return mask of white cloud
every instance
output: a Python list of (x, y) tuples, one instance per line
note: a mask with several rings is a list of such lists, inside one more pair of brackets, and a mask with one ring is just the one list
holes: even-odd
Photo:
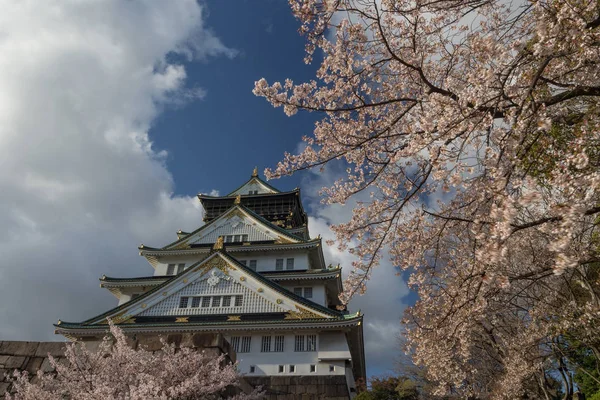
[[(349, 308), (352, 312), (360, 309), (364, 314), (365, 353), (367, 361), (368, 374), (379, 374), (393, 371), (396, 363), (403, 353), (398, 340), (402, 328), (400, 321), (406, 305), (403, 300), (409, 293), (408, 287), (391, 263), (388, 256), (384, 254), (381, 264), (373, 271), (372, 276), (367, 286), (367, 293), (361, 296), (357, 294), (350, 303)], [(318, 192), (323, 186), (330, 185), (342, 173), (335, 165), (331, 165), (322, 172), (314, 171), (303, 183), (303, 192), (306, 198), (311, 204), (316, 217), (309, 217), (309, 227), (311, 236), (316, 237), (319, 233), (324, 240), (335, 239), (333, 232), (329, 229), (329, 225), (346, 221), (350, 218), (352, 211), (352, 204), (325, 206), (318, 204)], [(324, 245), (324, 253), (326, 262), (335, 265), (339, 263), (342, 267), (342, 276), (346, 279), (351, 269), (351, 264), (354, 258), (350, 253), (341, 251), (335, 246)], [(368, 199), (355, 198), (355, 201)]]
[(176, 229), (191, 230), (202, 224), (202, 213), (196, 198), (172, 196), (173, 180), (164, 163), (166, 152), (154, 150), (148, 128), (166, 104), (179, 104), (206, 96), (204, 89), (185, 87), (186, 72), (183, 66), (169, 61), (168, 54), (174, 51), (187, 57), (203, 60), (216, 56), (234, 57), (237, 52), (225, 46), (204, 24), (201, 6), (194, 0), (155, 2), (89, 0), (85, 1), (0, 1), (0, 150), (0, 252), (2, 259), (0, 266), (0, 339), (57, 340), (50, 325), (58, 319), (77, 321), (90, 317), (115, 305), (115, 298), (97, 286), (100, 275), (129, 276), (152, 274), (151, 267), (136, 253), (139, 242), (159, 246), (174, 240)]

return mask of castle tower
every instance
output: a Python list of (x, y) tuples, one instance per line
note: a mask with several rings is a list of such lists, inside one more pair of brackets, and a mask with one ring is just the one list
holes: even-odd
[(256, 169), (248, 181), (226, 196), (216, 197), (197, 195), (205, 210), (204, 224), (191, 233), (178, 231), (176, 241), (160, 248), (141, 245), (138, 250), (154, 269), (153, 276), (129, 278), (101, 277), (101, 285), (118, 298), (118, 307), (80, 323), (58, 322), (55, 331), (69, 338), (87, 340), (105, 335), (108, 317), (128, 334), (153, 335), (176, 333), (218, 332), (225, 336), (235, 351), (241, 372), (249, 377), (270, 376), (345, 376), (349, 393), (355, 392), (355, 380), (365, 377), (362, 314), (340, 311), (338, 296), (342, 289), (340, 267), (325, 266), (320, 237), (310, 238), (306, 216), (300, 198), (300, 190), (281, 192), (260, 179)]

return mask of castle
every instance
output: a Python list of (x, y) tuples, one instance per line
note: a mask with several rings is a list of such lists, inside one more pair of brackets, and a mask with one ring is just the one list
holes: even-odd
[(59, 322), (55, 324), (56, 332), (70, 339), (96, 340), (105, 335), (109, 318), (129, 335), (153, 336), (177, 333), (219, 333), (225, 336), (236, 354), (240, 372), (249, 378), (272, 377), (334, 376), (345, 381), (351, 398), (356, 393), (355, 380), (366, 376), (361, 314), (342, 310), (338, 296), (342, 290), (340, 266), (326, 266), (324, 259), (321, 238), (311, 238), (307, 226), (308, 219), (301, 202), (299, 188), (283, 193), (260, 179), (255, 168), (250, 179), (228, 195), (217, 197), (197, 195), (205, 210), (204, 224), (192, 232), (177, 232), (177, 240), (163, 247), (139, 246), (139, 252), (154, 269), (154, 274), (145, 277), (121, 278), (102, 276), (100, 286), (109, 290), (118, 300), (118, 306), (82, 322)]

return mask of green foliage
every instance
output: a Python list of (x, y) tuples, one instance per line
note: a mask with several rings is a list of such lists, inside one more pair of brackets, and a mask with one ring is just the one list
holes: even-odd
[(587, 400), (600, 400), (600, 392), (598, 392), (588, 397), (587, 396)]
[(355, 398), (358, 400), (419, 400), (419, 393), (415, 383), (411, 380), (405, 377), (387, 377), (383, 378), (370, 378), (370, 390), (361, 393)]

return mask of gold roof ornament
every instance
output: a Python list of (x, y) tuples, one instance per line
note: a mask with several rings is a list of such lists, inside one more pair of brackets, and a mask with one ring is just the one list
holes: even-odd
[(213, 250), (219, 250), (223, 249), (224, 245), (223, 237), (221, 236), (219, 236), (213, 246)]
[(238, 194), (235, 199), (234, 202), (235, 205), (240, 205), (241, 203), (241, 196), (242, 195)]
[(256, 166), (253, 170), (252, 175), (252, 177), (258, 177), (258, 169)]

